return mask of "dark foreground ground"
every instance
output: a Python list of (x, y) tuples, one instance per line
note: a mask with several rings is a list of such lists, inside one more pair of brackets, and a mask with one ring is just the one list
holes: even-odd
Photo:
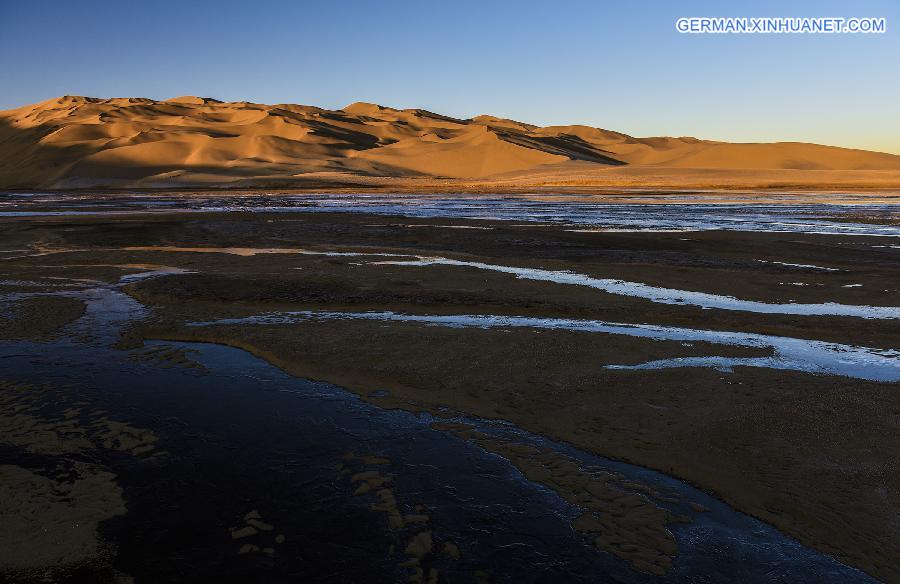
[[(0, 218), (0, 274), (5, 302), (0, 318), (0, 344), (47, 343), (72, 328), (86, 308), (78, 294), (49, 296), (30, 293), (123, 282), (121, 290), (148, 310), (125, 324), (114, 341), (120, 350), (140, 350), (150, 364), (203, 369), (178, 342), (214, 343), (244, 349), (299, 378), (324, 381), (349, 389), (377, 408), (430, 413), (435, 427), (508, 459), (530, 480), (548, 487), (582, 512), (573, 516), (575, 530), (634, 569), (633, 580), (671, 574), (681, 551), (670, 531), (683, 517), (625, 489), (584, 477), (574, 462), (491, 438), (456, 417), (509, 421), (521, 429), (594, 454), (656, 470), (686, 481), (816, 549), (884, 581), (900, 581), (900, 396), (897, 383), (757, 367), (737, 367), (732, 371), (693, 367), (641, 370), (605, 368), (674, 358), (763, 356), (766, 348), (522, 327), (460, 328), (398, 321), (307, 318), (289, 322), (196, 324), (286, 311), (385, 312), (421, 315), (503, 315), (583, 319), (774, 335), (881, 349), (898, 348), (898, 320), (754, 313), (660, 303), (573, 285), (536, 281), (470, 267), (396, 265), (397, 255), (432, 256), (496, 265), (552, 269), (765, 302), (889, 306), (900, 305), (900, 262), (892, 238), (746, 232), (578, 233), (553, 225), (319, 213), (300, 214), (231, 212), (160, 215)], [(26, 491), (57, 497), (62, 478), (23, 470), (22, 452), (59, 459), (98, 447), (144, 459), (157, 455), (153, 417), (142, 429), (116, 421), (115, 412), (95, 411), (70, 396), (27, 402), (42, 391), (3, 372), (2, 472), (6, 475), (5, 525), (28, 531), (29, 522), (16, 515)], [(466, 581), (434, 566), (460, 556), (460, 543), (409, 526), (428, 520), (426, 509), (395, 510), (397, 493), (378, 490), (386, 484), (377, 453), (348, 451), (335, 459), (336, 475), (379, 494), (380, 517), (410, 538), (396, 543), (413, 579)], [(61, 503), (54, 525), (99, 526), (100, 537), (87, 532), (61, 556), (19, 546), (17, 562), (7, 561), (8, 574), (35, 575), (43, 565), (83, 562), (86, 557), (115, 557), (103, 538), (105, 526), (131, 514), (127, 493), (111, 474), (94, 471), (79, 500), (95, 511), (84, 515)], [(278, 560), (277, 522), (248, 501), (245, 516), (234, 518), (231, 533), (249, 526), (266, 541), (230, 551)], [(465, 578), (504, 580), (503, 573), (472, 565)], [(129, 282), (127, 276), (164, 268), (177, 270)], [(109, 580), (125, 579), (126, 569), (103, 572)], [(176, 343), (147, 352), (153, 339)], [(306, 542), (307, 554), (315, 555), (316, 542)], [(48, 403), (67, 406), (47, 414)]]

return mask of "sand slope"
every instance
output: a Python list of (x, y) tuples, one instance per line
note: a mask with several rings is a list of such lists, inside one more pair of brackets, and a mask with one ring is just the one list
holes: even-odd
[(399, 110), (368, 103), (354, 103), (339, 111), (292, 104), (268, 105), (185, 96), (162, 101), (139, 98), (104, 99), (68, 96), (0, 112), (0, 188), (165, 187), (234, 187), (303, 185), (325, 176), (329, 184), (357, 184), (368, 179), (461, 179), (525, 185), (539, 183), (548, 173), (558, 180), (577, 177), (607, 185), (642, 169), (653, 169), (653, 175), (686, 176), (682, 169), (777, 171), (850, 171), (857, 177), (870, 171), (900, 171), (900, 156), (802, 143), (738, 144), (683, 138), (638, 138), (589, 126), (537, 126), (491, 116), (457, 119), (418, 109)]

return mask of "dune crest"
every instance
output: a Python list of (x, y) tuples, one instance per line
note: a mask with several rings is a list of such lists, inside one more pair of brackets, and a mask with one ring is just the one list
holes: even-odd
[(686, 137), (637, 138), (617, 132), (580, 125), (540, 127), (487, 114), (460, 120), (421, 109), (400, 110), (361, 101), (337, 110), (291, 104), (266, 105), (247, 102), (222, 102), (208, 97), (182, 96), (161, 101), (144, 98), (102, 98), (64, 96), (0, 113), (0, 188), (51, 189), (121, 187), (145, 188), (289, 186), (323, 176), (334, 184), (358, 184), (362, 181), (388, 179), (479, 180), (516, 181), (529, 185), (527, 177), (601, 177), (604, 181), (647, 173), (683, 175), (685, 169), (759, 171), (854, 171), (900, 171), (900, 156), (804, 143), (726, 143)]

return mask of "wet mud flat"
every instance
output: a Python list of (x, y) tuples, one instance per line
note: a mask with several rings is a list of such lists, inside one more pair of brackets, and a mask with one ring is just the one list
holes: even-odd
[[(887, 582), (897, 578), (898, 414), (896, 350), (898, 259), (890, 237), (737, 231), (661, 232), (585, 231), (548, 223), (345, 213), (192, 212), (184, 214), (5, 218), (0, 252), (4, 378), (26, 396), (70, 386), (86, 401), (75, 413), (44, 411), (57, 397), (37, 409), (52, 428), (69, 419), (94, 447), (39, 453), (41, 464), (17, 443), (3, 462), (64, 485), (75, 475), (109, 485), (107, 515), (89, 515), (97, 531), (75, 563), (113, 579), (131, 576), (139, 581), (215, 574), (270, 581), (293, 576), (356, 582), (367, 566), (376, 581), (602, 581), (865, 580), (829, 556)], [(632, 294), (629, 285), (612, 290), (556, 277), (529, 278), (509, 268), (654, 287), (654, 294)], [(814, 347), (822, 368), (780, 367), (787, 347)], [(109, 439), (103, 418), (145, 438), (134, 443)], [(791, 341), (725, 342), (760, 336)], [(45, 469), (79, 464), (68, 476)], [(23, 485), (39, 480), (16, 470)]]
[(83, 295), (87, 315), (65, 327), (51, 340), (0, 345), (5, 378), (0, 385), (4, 425), (3, 504), (12, 554), (2, 567), (11, 581), (285, 581), (300, 578), (322, 581), (622, 581), (727, 581), (734, 577), (791, 581), (870, 581), (866, 575), (806, 547), (696, 489), (662, 474), (599, 457), (524, 431), (507, 422), (483, 420), (444, 411), (438, 416), (379, 408), (336, 386), (294, 378), (241, 350), (216, 345), (149, 341), (129, 351), (107, 345), (114, 336), (82, 337), (87, 330), (113, 332), (141, 314), (140, 306), (119, 291), (94, 289)]

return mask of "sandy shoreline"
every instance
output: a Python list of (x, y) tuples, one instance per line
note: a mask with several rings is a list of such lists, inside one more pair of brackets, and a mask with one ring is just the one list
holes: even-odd
[[(628, 204), (716, 204), (751, 203), (755, 204), (818, 203), (860, 204), (897, 203), (900, 196), (900, 172), (895, 179), (884, 184), (859, 184), (851, 182), (815, 180), (815, 176), (799, 176), (795, 182), (736, 182), (727, 186), (715, 182), (685, 182), (662, 180), (647, 185), (599, 181), (595, 184), (569, 184), (565, 182), (483, 183), (463, 181), (446, 181), (348, 177), (333, 182), (311, 180), (292, 185), (282, 185), (195, 187), (162, 184), (140, 188), (128, 187), (95, 187), (60, 189), (24, 187), (0, 189), (0, 196), (34, 192), (61, 195), (83, 196), (152, 195), (194, 197), (216, 196), (237, 197), (272, 195), (360, 194), (437, 195), (494, 196), (533, 197), (540, 200), (605, 202)], [(730, 171), (722, 175), (734, 176)]]

